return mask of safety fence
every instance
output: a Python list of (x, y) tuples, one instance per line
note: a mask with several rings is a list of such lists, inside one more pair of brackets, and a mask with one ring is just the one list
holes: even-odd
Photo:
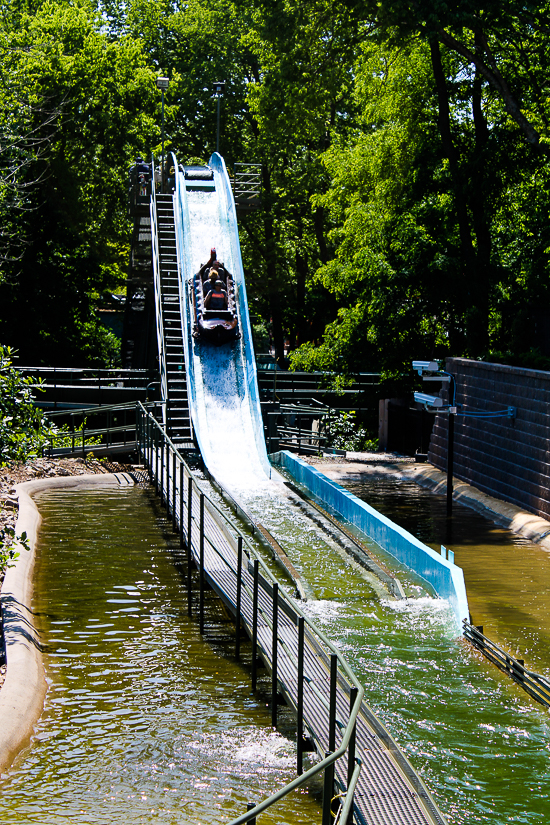
[(34, 378), (36, 385), (50, 385), (54, 387), (84, 386), (102, 389), (120, 388), (135, 389), (145, 389), (153, 383), (158, 382), (158, 377), (154, 371), (142, 369), (121, 369), (117, 368), (105, 369), (87, 367), (83, 368), (73, 367), (22, 366), (17, 368), (24, 377)]
[(267, 424), (264, 428), (268, 452), (272, 453), (282, 449), (286, 449), (307, 454), (318, 454), (327, 448), (326, 421), (335, 413), (331, 409), (320, 403), (307, 404), (278, 404), (276, 409), (264, 409), (264, 421), (267, 417)]
[[(42, 455), (52, 457), (62, 457), (85, 456), (92, 452), (97, 457), (118, 453), (128, 453), (136, 450), (136, 416), (138, 407), (134, 401), (128, 404), (108, 405), (77, 410), (61, 410), (46, 413), (46, 419), (56, 426), (58, 431), (43, 445)], [(140, 406), (162, 419), (163, 402), (149, 402)]]
[(526, 669), (524, 665), (524, 660), (515, 658), (509, 654), (483, 634), (483, 627), (471, 625), (464, 619), (463, 626), (464, 636), (488, 659), (520, 686), (531, 696), (543, 705), (550, 707), (550, 679)]
[(289, 371), (277, 369), (271, 369), (272, 364), (266, 364), (258, 360), (258, 381), (262, 400), (278, 400), (283, 403), (295, 403), (300, 400), (308, 400), (315, 397), (322, 401), (326, 395), (340, 400), (335, 404), (343, 409), (347, 406), (342, 403), (344, 399), (353, 399), (356, 409), (362, 395), (378, 389), (380, 381), (380, 373), (358, 373), (348, 385), (334, 387), (337, 377), (335, 373)]
[[(355, 725), (364, 690), (333, 645), (314, 626), (279, 584), (238, 527), (203, 493), (192, 472), (157, 420), (139, 404), (137, 426), (137, 439), (142, 458), (149, 470), (155, 487), (180, 538), (181, 547), (187, 547), (187, 607), (189, 616), (197, 607), (200, 632), (205, 633), (205, 587), (214, 589), (235, 617), (235, 656), (240, 658), (241, 630), (245, 630), (251, 641), (252, 690), (256, 690), (259, 658), (272, 670), (272, 724), (276, 727), (279, 692), (295, 708), (297, 719), (297, 778), (287, 786), (237, 819), (232, 825), (253, 821), (258, 814), (321, 772), (325, 773), (325, 800), (323, 808), (323, 823), (332, 822), (331, 806), (336, 763), (345, 755), (350, 771), (344, 786), (348, 788), (344, 805), (347, 815), (351, 808), (360, 762), (355, 756)], [(310, 748), (304, 729), (317, 741), (321, 739), (327, 751), (326, 759), (303, 773), (303, 753)], [(315, 718), (321, 716), (327, 729), (324, 736), (313, 730)], [(198, 569), (199, 593), (193, 595), (191, 570)], [(343, 693), (338, 687), (347, 686), (348, 709), (342, 703)], [(344, 781), (345, 772), (339, 769), (338, 776)], [(327, 675), (330, 682), (330, 691), (326, 691)]]
[[(235, 656), (241, 658), (241, 634), (243, 630), (251, 643), (251, 689), (256, 690), (259, 664), (263, 663), (271, 674), (271, 702), (272, 724), (276, 726), (279, 695), (295, 710), (297, 735), (297, 777), (278, 792), (240, 815), (231, 825), (255, 822), (258, 815), (317, 775), (324, 774), (322, 824), (359, 822), (396, 823), (444, 823), (422, 781), (418, 778), (385, 729), (362, 701), (364, 690), (338, 650), (312, 622), (272, 574), (245, 535), (204, 492), (185, 461), (152, 414), (139, 404), (137, 411), (137, 446), (159, 495), (187, 553), (187, 614), (197, 612), (201, 634), (205, 629), (205, 588), (212, 587), (235, 619)], [(322, 761), (303, 772), (303, 753), (315, 747)], [(193, 590), (192, 570), (198, 571), (198, 589)]]
[(117, 404), (153, 400), (159, 397), (159, 383), (158, 372), (151, 370), (44, 367), (20, 366), (18, 371), (25, 377), (33, 379), (35, 392), (35, 403), (38, 407), (55, 410)]

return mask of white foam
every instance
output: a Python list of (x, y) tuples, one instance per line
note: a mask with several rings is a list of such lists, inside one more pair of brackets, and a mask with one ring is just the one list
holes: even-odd
[(266, 767), (280, 769), (286, 769), (295, 765), (296, 758), (295, 745), (279, 733), (274, 731), (265, 731), (252, 726), (245, 728), (236, 728), (228, 730), (220, 734), (204, 734), (187, 744), (191, 749), (209, 753), (229, 765), (235, 760), (251, 769), (256, 769)]

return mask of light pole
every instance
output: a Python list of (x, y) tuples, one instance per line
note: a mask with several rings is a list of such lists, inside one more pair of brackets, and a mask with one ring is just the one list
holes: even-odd
[(161, 177), (161, 192), (164, 193), (164, 163), (165, 145), (164, 122), (164, 112), (165, 92), (169, 86), (169, 79), (165, 77), (158, 77), (156, 80), (156, 87), (161, 90), (162, 96), (162, 116), (161, 120), (162, 124), (161, 130), (162, 138), (162, 154)]
[(223, 96), (226, 83), (225, 81), (218, 81), (213, 83), (214, 93), (217, 100), (217, 121), (216, 144), (216, 152), (219, 153), (219, 145), (220, 123), (220, 109), (221, 97)]

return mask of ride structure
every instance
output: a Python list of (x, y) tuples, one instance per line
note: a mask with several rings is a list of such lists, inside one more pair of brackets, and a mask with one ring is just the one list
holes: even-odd
[[(242, 544), (230, 538), (225, 559), (210, 557), (210, 546), (218, 552), (219, 536), (230, 536), (233, 529), (214, 525), (214, 534), (208, 535), (206, 495), (193, 489), (176, 440), (170, 436), (170, 420), (188, 410), (193, 437), (208, 475), (241, 515), (253, 522), (255, 533), (272, 538), (258, 520), (247, 515), (248, 502), (261, 500), (260, 515), (265, 502), (278, 500), (290, 505), (292, 498), (282, 476), (270, 464), (266, 448), (234, 196), (223, 157), (214, 152), (206, 167), (181, 167), (172, 153), (167, 179), (173, 193), (152, 198), (151, 214), (153, 258), (164, 427), (160, 426), (153, 415), (145, 415), (138, 426), (141, 451), (188, 549), (190, 571), (192, 556), (200, 575), (199, 603), (203, 606), (205, 581), (209, 583), (240, 622), (249, 609), (253, 612), (243, 625), (252, 642), (253, 688), (259, 652), (273, 676), (273, 708), (275, 712), (280, 689), (298, 713), (298, 741), (300, 750), (304, 720), (311, 718), (310, 737), (325, 772), (323, 825), (333, 821), (332, 805), (347, 786), (346, 800), (334, 821), (383, 824), (444, 825), (445, 821), (413, 769), (357, 693), (338, 697), (336, 659), (324, 660), (320, 647), (312, 648), (312, 665), (325, 661), (318, 678), (335, 686), (328, 702), (316, 694), (310, 703), (301, 688), (311, 677), (302, 679), (299, 613), (287, 606), (289, 621), (283, 620), (279, 605), (279, 583), (259, 581), (258, 565), (242, 558)], [(198, 322), (209, 320), (203, 303), (199, 303), (206, 258), (213, 247), (224, 270), (231, 274), (227, 289), (239, 334), (221, 341), (210, 341)], [(232, 825), (243, 825), (308, 778), (309, 772), (240, 817)], [(169, 376), (183, 354), (186, 398), (176, 396)], [(265, 628), (255, 612), (261, 590), (270, 598)], [(353, 737), (346, 773), (333, 768), (334, 761), (345, 753)], [(350, 716), (351, 697), (356, 728), (342, 721)], [(287, 678), (283, 686), (283, 669), (295, 659)], [(251, 608), (241, 591), (251, 594)], [(229, 566), (236, 571), (236, 579), (228, 575)], [(156, 202), (163, 205), (161, 222)], [(170, 286), (165, 300), (163, 284)], [(263, 633), (269, 637), (264, 650)], [(372, 720), (363, 726), (362, 717)], [(235, 599), (228, 595), (235, 587)], [(337, 728), (347, 732), (336, 735)]]
[[(189, 409), (196, 442), (208, 471), (224, 489), (231, 490), (236, 465), (248, 468), (247, 472), (262, 480), (269, 480), (273, 475), (266, 450), (246, 290), (238, 233), (237, 218), (231, 183), (223, 158), (215, 152), (200, 176), (196, 167), (178, 167), (177, 158), (172, 155), (175, 171), (174, 214), (178, 260)], [(231, 274), (228, 296), (238, 321), (239, 336), (218, 347), (212, 346), (201, 336), (194, 336), (196, 320), (197, 276), (212, 247), (216, 248), (218, 260), (223, 261), (225, 271)]]

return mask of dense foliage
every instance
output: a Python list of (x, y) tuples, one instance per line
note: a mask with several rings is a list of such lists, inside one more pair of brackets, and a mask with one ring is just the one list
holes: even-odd
[(214, 80), (228, 81), (223, 102), (221, 151), (228, 162), (247, 161), (263, 164), (263, 206), (240, 220), (249, 296), (258, 329), (268, 324), (279, 361), (287, 339), (293, 367), (399, 374), (411, 358), (441, 357), (446, 354), (519, 359), (528, 364), (550, 355), (549, 298), (550, 117), (547, 72), (550, 43), (550, 3), (487, 3), (395, 0), (301, 0), (191, 0), (184, 4), (162, 0), (25, 0), (4, 0), (1, 23), (0, 182), (0, 337), (20, 348), (22, 361), (112, 363), (117, 342), (98, 320), (102, 299), (123, 284), (128, 245), (125, 193), (126, 170), (136, 153), (159, 152), (160, 100), (153, 81), (159, 73), (170, 77), (166, 111), (168, 143), (181, 160), (208, 158), (215, 141)]
[(12, 364), (13, 353), (10, 348), (0, 345), (0, 467), (14, 461), (25, 461), (30, 457), (39, 455), (42, 447), (47, 441), (52, 431), (42, 412), (34, 405), (33, 378), (23, 376)]

